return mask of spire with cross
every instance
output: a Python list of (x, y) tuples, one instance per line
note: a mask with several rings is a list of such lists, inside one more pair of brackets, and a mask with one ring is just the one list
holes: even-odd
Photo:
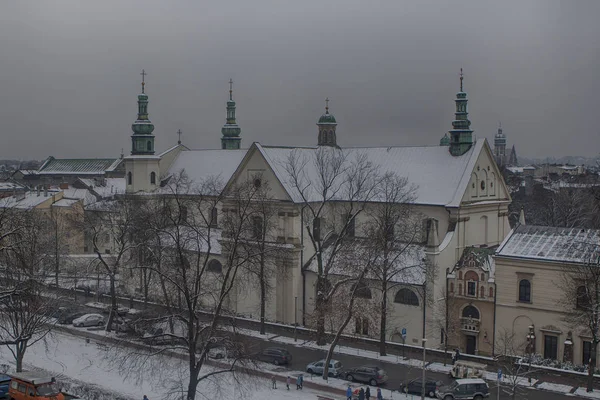
[(455, 156), (459, 156), (467, 152), (473, 144), (473, 132), (470, 128), (471, 123), (468, 118), (468, 111), (467, 104), (468, 102), (467, 95), (463, 90), (463, 85), (464, 75), (462, 67), (460, 70), (460, 90), (456, 95), (455, 104), (456, 108), (454, 121), (452, 123), (452, 130), (449, 131), (450, 135), (450, 153)]
[(222, 149), (240, 149), (241, 141), (240, 135), (241, 133), (241, 129), (238, 125), (236, 119), (236, 104), (233, 100), (233, 80), (229, 79), (229, 99), (226, 104), (227, 113), (226, 116), (226, 124), (221, 128), (222, 134), (221, 141)]
[(140, 75), (142, 75), (142, 94), (146, 93), (145, 92), (145, 77), (147, 74), (144, 69), (143, 69)]
[(317, 123), (319, 133), (318, 134), (318, 146), (337, 146), (336, 133), (336, 129), (337, 123), (335, 117), (329, 113), (329, 104), (330, 100), (327, 96), (324, 103), (326, 103), (325, 112), (320, 118)]
[(181, 137), (182, 133), (181, 129), (179, 129), (177, 130), (178, 138), (178, 144), (181, 144)]

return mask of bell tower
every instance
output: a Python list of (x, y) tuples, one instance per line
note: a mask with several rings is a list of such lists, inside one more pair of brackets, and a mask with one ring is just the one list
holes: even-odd
[(233, 80), (230, 78), (229, 85), (229, 99), (227, 102), (227, 107), (226, 124), (221, 128), (222, 136), (221, 141), (222, 149), (240, 149), (241, 141), (240, 135), (241, 133), (241, 129), (238, 125), (236, 119), (236, 104), (232, 97), (232, 92)]
[(326, 98), (326, 103), (325, 112), (319, 119), (317, 123), (318, 129), (318, 146), (332, 146), (337, 147), (336, 129), (337, 125), (336, 119), (333, 115), (329, 113), (329, 100), (330, 99)]
[(501, 124), (499, 124), (498, 130), (494, 137), (494, 157), (498, 166), (504, 166), (506, 163), (506, 136), (502, 130)]
[(132, 141), (131, 155), (154, 155), (155, 152), (154, 135), (153, 136), (154, 126), (148, 118), (148, 96), (145, 92), (145, 70), (142, 70), (142, 92), (138, 96), (138, 114), (137, 119), (131, 126), (133, 133), (131, 137)]
[(471, 123), (468, 118), (468, 114), (467, 103), (468, 103), (467, 94), (463, 90), (463, 79), (464, 77), (462, 67), (460, 73), (460, 91), (457, 93), (455, 101), (456, 104), (455, 119), (452, 123), (453, 129), (448, 132), (450, 135), (450, 153), (454, 156), (460, 156), (467, 152), (473, 144), (472, 131), (470, 128)]

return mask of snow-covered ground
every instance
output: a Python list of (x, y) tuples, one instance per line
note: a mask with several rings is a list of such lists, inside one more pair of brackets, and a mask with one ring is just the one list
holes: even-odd
[[(87, 341), (82, 338), (64, 333), (55, 333), (45, 342), (39, 342), (27, 350), (25, 357), (25, 369), (43, 369), (58, 377), (62, 376), (72, 378), (98, 388), (120, 394), (125, 398), (140, 399), (145, 393), (151, 400), (162, 399), (182, 399), (181, 393), (186, 388), (185, 369), (186, 365), (184, 361), (168, 357), (162, 357), (159, 362), (145, 368), (140, 377), (137, 373), (125, 374), (120, 369), (123, 359), (106, 346), (93, 340)], [(337, 400), (344, 397), (319, 392), (305, 387), (302, 391), (295, 390), (295, 384), (291, 384), (291, 390), (287, 391), (283, 382), (277, 382), (278, 390), (271, 389), (271, 382), (265, 379), (238, 374), (234, 378), (230, 373), (212, 377), (200, 385), (198, 399), (213, 399), (217, 398), (230, 399), (263, 400), (267, 398), (274, 400), (296, 400), (317, 399), (318, 394)], [(11, 352), (4, 346), (0, 346), (0, 363), (6, 363), (14, 367), (14, 362)], [(332, 378), (328, 384), (341, 389), (347, 387), (347, 382)], [(394, 393), (394, 399), (416, 399), (416, 397)], [(314, 380), (305, 374), (305, 382)], [(314, 378), (315, 383), (324, 383), (318, 378)], [(383, 395), (388, 399), (390, 395), (387, 390)], [(293, 375), (289, 371), (281, 375)]]

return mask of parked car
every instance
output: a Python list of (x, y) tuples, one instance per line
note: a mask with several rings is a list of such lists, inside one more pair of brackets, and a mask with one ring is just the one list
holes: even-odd
[[(409, 393), (421, 395), (422, 391), (422, 379), (415, 379), (401, 384), (399, 390), (404, 393)], [(439, 382), (426, 380), (425, 383), (425, 394), (430, 397), (435, 398), (436, 396), (436, 390), (443, 385)]]
[(436, 392), (437, 399), (450, 400), (471, 400), (469, 399), (478, 400), (489, 397), (489, 385), (482, 379), (476, 378), (474, 379), (458, 379), (450, 385), (440, 387)]
[[(322, 375), (324, 368), (325, 360), (321, 360), (315, 362), (309, 363), (306, 368), (306, 371), (310, 374), (315, 374)], [(331, 377), (337, 377), (340, 375), (342, 368), (342, 363), (339, 361), (331, 359), (329, 363), (328, 376)]]
[(9, 387), (11, 379), (11, 377), (7, 375), (3, 374), (0, 374), (0, 399), (4, 399), (8, 398)]
[[(119, 316), (124, 316), (128, 314), (130, 309), (126, 307), (124, 307), (118, 306), (116, 314)], [(106, 305), (106, 307), (102, 309), (102, 313), (109, 314), (111, 310), (111, 305)]]
[(81, 317), (82, 316), (88, 314), (84, 312), (74, 312), (72, 313), (66, 314), (58, 318), (58, 323), (61, 324), (72, 324), (74, 320)]
[(365, 365), (344, 371), (344, 376), (346, 380), (352, 381), (356, 381), (368, 383), (372, 386), (376, 386), (385, 383), (388, 379), (386, 372), (382, 368), (375, 366)]
[(67, 307), (58, 307), (58, 308), (51, 310), (48, 314), (49, 317), (59, 319), (64, 316), (71, 314), (75, 312), (76, 311), (72, 309)]
[(78, 327), (103, 326), (105, 322), (103, 316), (99, 314), (85, 314), (78, 318), (73, 320), (73, 326)]
[(220, 359), (228, 358), (228, 354), (227, 349), (223, 346), (219, 346), (215, 347), (211, 347), (207, 354), (209, 358)]
[(283, 348), (274, 347), (266, 348), (259, 352), (256, 358), (261, 361), (267, 362), (271, 363), (275, 365), (279, 365), (290, 364), (292, 360), (292, 356), (287, 350)]

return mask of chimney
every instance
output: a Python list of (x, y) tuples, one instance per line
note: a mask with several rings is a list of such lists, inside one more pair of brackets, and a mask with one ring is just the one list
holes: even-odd
[(40, 188), (38, 184), (37, 188), (36, 192), (37, 190), (37, 195), (39, 198), (40, 194)]
[(522, 225), (526, 225), (525, 220), (524, 208), (522, 206), (520, 211), (519, 218), (519, 224)]
[(69, 188), (69, 184), (66, 182), (64, 182), (59, 185), (60, 189), (67, 189)]
[(48, 195), (48, 189), (45, 185), (44, 187), (44, 197), (47, 197)]

